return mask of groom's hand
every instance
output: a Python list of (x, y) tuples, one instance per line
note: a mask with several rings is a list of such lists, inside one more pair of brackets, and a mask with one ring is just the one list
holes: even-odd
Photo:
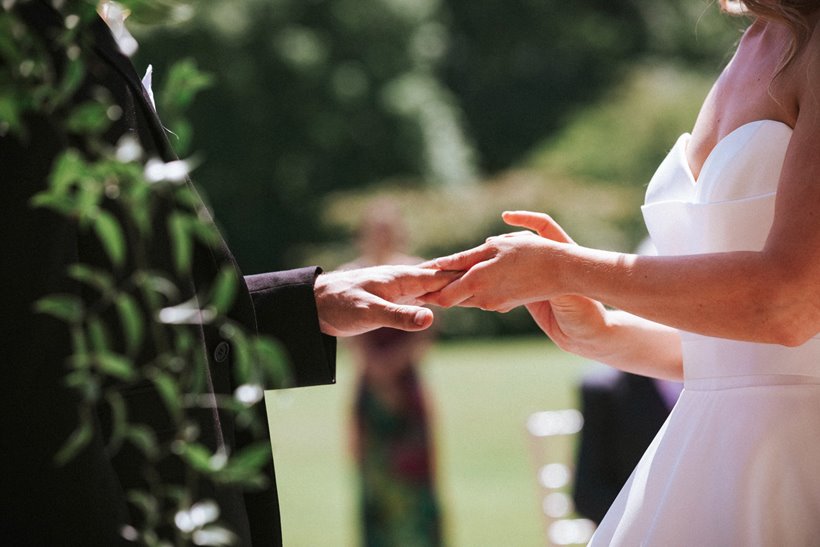
[(433, 314), (429, 309), (419, 306), (421, 296), (438, 291), (454, 280), (459, 274), (414, 266), (378, 266), (322, 274), (317, 278), (314, 289), (321, 331), (332, 336), (353, 336), (381, 327), (389, 327), (410, 331), (424, 330), (433, 323)]

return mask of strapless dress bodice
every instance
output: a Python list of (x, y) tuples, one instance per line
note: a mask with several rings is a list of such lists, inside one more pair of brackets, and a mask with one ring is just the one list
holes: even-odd
[[(651, 237), (660, 255), (689, 255), (735, 251), (758, 251), (763, 248), (772, 225), (779, 179), (792, 131), (787, 124), (771, 120), (760, 120), (743, 125), (719, 141), (705, 162), (696, 181), (685, 154), (691, 135), (685, 134), (680, 137), (649, 183), (642, 212)], [(820, 336), (799, 347), (790, 348), (777, 345), (732, 341), (682, 332), (685, 377), (688, 387), (707, 386), (721, 387), (742, 386), (757, 383), (816, 381), (820, 376)]]
[[(681, 332), (685, 387), (675, 407), (614, 502), (590, 542), (590, 547), (660, 547), (698, 545), (729, 547), (753, 547), (817, 545), (820, 532), (820, 437), (816, 434), (820, 412), (820, 337), (797, 347), (735, 341)], [(720, 141), (708, 157), (696, 182), (685, 157), (689, 136), (682, 135), (649, 184), (643, 212), (653, 241), (662, 255), (689, 255), (763, 249), (772, 224), (779, 180), (791, 134), (789, 126), (766, 120), (745, 124)]]

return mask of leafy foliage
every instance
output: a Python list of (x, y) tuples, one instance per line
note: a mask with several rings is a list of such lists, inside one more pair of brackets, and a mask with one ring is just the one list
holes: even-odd
[[(79, 455), (95, 437), (98, 411), (112, 416), (106, 449), (112, 456), (125, 448), (143, 453), (145, 486), (128, 491), (128, 499), (142, 514), (139, 524), (122, 530), (125, 537), (149, 545), (189, 544), (220, 545), (235, 542), (236, 537), (219, 519), (219, 506), (203, 496), (203, 481), (254, 489), (266, 485), (262, 469), (270, 460), (270, 448), (258, 409), (265, 386), (283, 385), (288, 377), (284, 355), (274, 340), (259, 338), (228, 317), (240, 285), (235, 270), (226, 267), (210, 282), (198, 281), (199, 292), (192, 295), (194, 250), (218, 244), (220, 235), (187, 181), (190, 161), (163, 162), (149, 156), (131, 136), (112, 142), (108, 131), (123, 113), (103, 93), (79, 100), (87, 65), (87, 28), (96, 17), (93, 2), (74, 1), (62, 6), (67, 29), (49, 47), (59, 46), (57, 55), (17, 17), (13, 2), (5, 2), (0, 17), (0, 133), (26, 139), (28, 118), (47, 115), (71, 143), (55, 160), (45, 188), (31, 199), (31, 208), (47, 208), (57, 213), (100, 250), (100, 258), (70, 264), (64, 274), (75, 291), (48, 295), (34, 303), (34, 311), (61, 321), (70, 334), (71, 347), (67, 352), (65, 384), (79, 393), (78, 424), (54, 458), (61, 466)], [(195, 417), (215, 405), (262, 439), (234, 454), (206, 449)], [(234, 372), (235, 394), (213, 394), (209, 386), (207, 364), (199, 338), (201, 329), (212, 329), (229, 340), (240, 361)], [(161, 96), (178, 125), (197, 92), (208, 85), (211, 79), (186, 60), (173, 67), (168, 85)], [(174, 433), (162, 436), (134, 417), (122, 394), (125, 389), (153, 387), (168, 414)], [(173, 458), (186, 463), (182, 483), (162, 482), (158, 468)], [(166, 227), (155, 221), (167, 217), (167, 233), (172, 238), (173, 260), (166, 261), (155, 252), (155, 240), (166, 236)], [(128, 3), (135, 7), (151, 4), (158, 10), (172, 7), (175, 2), (142, 0)]]

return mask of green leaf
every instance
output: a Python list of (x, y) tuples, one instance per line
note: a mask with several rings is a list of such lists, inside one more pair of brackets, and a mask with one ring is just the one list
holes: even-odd
[(230, 340), (233, 352), (234, 376), (236, 380), (236, 385), (240, 385), (248, 383), (261, 383), (261, 379), (254, 365), (251, 345), (248, 339), (239, 328), (222, 328), (223, 335)]
[(103, 210), (99, 210), (95, 216), (93, 225), (95, 233), (100, 240), (106, 253), (111, 261), (116, 267), (120, 267), (124, 264), (126, 248), (125, 238), (121, 226), (115, 217), (107, 211)]
[(207, 388), (206, 383), (209, 374), (207, 361), (204, 352), (199, 351), (193, 353), (191, 367), (192, 372), (189, 376), (187, 388), (190, 393), (201, 393)]
[[(20, 131), (23, 127), (21, 121), (25, 108), (18, 97), (10, 93), (7, 95), (0, 95), (0, 130), (16, 132)], [(5, 128), (2, 127), (5, 123)]]
[(168, 72), (165, 85), (159, 95), (161, 107), (160, 111), (165, 111), (174, 116), (180, 115), (182, 111), (190, 105), (197, 93), (211, 86), (214, 80), (210, 74), (200, 71), (193, 59), (188, 58), (176, 62)]
[(91, 375), (84, 367), (80, 367), (80, 369), (69, 373), (65, 377), (64, 381), (66, 386), (73, 388), (79, 389), (84, 385), (91, 381)]
[(144, 329), (143, 318), (135, 299), (130, 295), (126, 293), (121, 293), (115, 300), (115, 305), (118, 313), (125, 337), (127, 352), (132, 355), (138, 351), (143, 339)]
[[(70, 332), (74, 353), (70, 358), (70, 360), (75, 368), (90, 368), (91, 364), (88, 347), (86, 339), (85, 332), (81, 323), (72, 323), (70, 326)], [(77, 365), (74, 365), (73, 364), (76, 359)]]
[(34, 195), (30, 200), (30, 204), (35, 208), (40, 207), (50, 209), (65, 216), (70, 216), (75, 212), (76, 207), (73, 201), (69, 198), (65, 196), (56, 194), (51, 191), (45, 191)]
[[(134, 277), (134, 282), (141, 288), (146, 299), (156, 303), (155, 295), (163, 296), (166, 301), (179, 301), (179, 290), (175, 284), (163, 274), (153, 271), (142, 271), (136, 273)], [(156, 306), (160, 306), (157, 302)]]
[[(211, 247), (219, 245), (221, 240), (221, 236), (217, 228), (212, 222), (197, 218), (192, 222), (190, 227), (197, 239), (206, 245)], [(201, 201), (199, 205), (201, 206)]]
[(81, 282), (100, 291), (103, 295), (107, 295), (115, 291), (115, 284), (112, 276), (106, 271), (89, 266), (85, 264), (75, 263), (68, 267), (68, 274), (71, 278)]
[(0, 20), (0, 57), (9, 63), (8, 68), (15, 64), (19, 64), (24, 58), (19, 40), (14, 38), (19, 22), (10, 14), (4, 13)]
[[(90, 404), (96, 404), (99, 399), (100, 392), (99, 381), (99, 376), (89, 371), (88, 367), (82, 365), (75, 370), (67, 375), (65, 379), (65, 385), (74, 389), (82, 395), (83, 400)], [(75, 354), (70, 361), (75, 361), (79, 356)]]
[(269, 440), (263, 440), (255, 443), (245, 448), (230, 458), (226, 469), (239, 473), (254, 473), (259, 471), (267, 464), (272, 461), (271, 445)]
[(159, 509), (160, 505), (155, 497), (147, 492), (142, 490), (132, 489), (127, 492), (127, 497), (128, 501), (140, 510), (143, 514), (148, 522), (157, 522), (159, 515)]
[(128, 426), (125, 436), (131, 443), (139, 449), (150, 459), (155, 459), (159, 453), (159, 448), (155, 433), (151, 428), (140, 424), (133, 424)]
[(108, 330), (106, 324), (95, 315), (89, 318), (87, 322), (87, 328), (88, 336), (92, 350), (96, 352), (104, 352), (110, 348)]
[(113, 453), (117, 451), (126, 437), (128, 427), (127, 418), (127, 407), (121, 394), (113, 391), (106, 394), (106, 399), (111, 409), (112, 423), (112, 430), (108, 446), (108, 450)]
[(81, 59), (79, 58), (68, 62), (64, 72), (63, 78), (55, 92), (53, 98), (55, 105), (59, 105), (69, 99), (79, 87), (83, 80), (85, 75), (85, 67)]
[(181, 403), (182, 399), (179, 388), (175, 379), (167, 373), (157, 370), (151, 374), (151, 380), (156, 387), (167, 409), (176, 423), (182, 420), (182, 407)]
[(135, 368), (132, 362), (126, 357), (110, 352), (98, 352), (93, 355), (94, 361), (100, 371), (105, 373), (110, 376), (128, 381), (133, 379), (136, 375)]
[(175, 117), (173, 123), (174, 134), (176, 135), (175, 149), (179, 155), (187, 155), (190, 151), (193, 134), (194, 133), (192, 124), (187, 120), (180, 117)]
[(56, 318), (72, 324), (77, 324), (82, 320), (84, 313), (84, 306), (80, 298), (76, 296), (67, 294), (56, 294), (44, 297), (35, 302), (34, 307), (35, 312), (50, 315)]
[(73, 109), (66, 121), (66, 126), (69, 131), (79, 134), (99, 134), (105, 131), (110, 124), (110, 120), (107, 115), (107, 107), (103, 104), (96, 102), (86, 102)]
[(50, 186), (53, 191), (61, 194), (67, 192), (73, 183), (81, 179), (88, 171), (88, 166), (77, 151), (73, 149), (68, 149), (58, 158), (51, 172), (50, 179)]
[(63, 466), (72, 460), (90, 441), (93, 435), (93, 429), (91, 420), (81, 417), (79, 427), (75, 429), (57, 453), (55, 457), (55, 461), (58, 466)]
[(196, 443), (187, 443), (184, 447), (181, 455), (186, 462), (194, 469), (203, 473), (210, 473), (213, 471), (211, 463), (212, 459), (212, 452), (203, 445)]
[(234, 301), (238, 286), (238, 281), (236, 273), (234, 269), (229, 267), (224, 267), (219, 272), (214, 283), (209, 301), (209, 305), (215, 308), (219, 314), (223, 314), (227, 313)]
[(171, 239), (175, 267), (177, 272), (183, 274), (188, 272), (191, 266), (193, 254), (193, 243), (189, 232), (190, 216), (177, 212), (170, 215), (168, 222), (168, 227)]
[[(139, 182), (137, 183), (128, 185), (127, 189), (128, 195), (128, 204), (129, 212), (140, 232), (141, 236), (146, 237), (150, 236), (152, 229), (152, 209), (150, 201), (152, 195), (150, 185)], [(143, 176), (140, 171), (139, 176)]]

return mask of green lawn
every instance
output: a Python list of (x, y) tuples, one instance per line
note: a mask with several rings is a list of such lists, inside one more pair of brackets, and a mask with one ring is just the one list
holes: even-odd
[[(533, 446), (526, 433), (525, 421), (533, 411), (573, 407), (577, 405), (576, 387), (582, 372), (591, 365), (556, 349), (544, 338), (509, 339), (438, 343), (425, 361), (422, 372), (431, 405), (437, 450), (438, 486), (444, 511), (446, 540), (449, 547), (513, 546), (541, 546), (545, 544), (536, 479)], [(358, 544), (354, 471), (347, 443), (348, 420), (353, 388), (353, 372), (347, 352), (340, 348), (337, 385), (267, 392), (285, 542), (287, 547), (354, 546)]]

